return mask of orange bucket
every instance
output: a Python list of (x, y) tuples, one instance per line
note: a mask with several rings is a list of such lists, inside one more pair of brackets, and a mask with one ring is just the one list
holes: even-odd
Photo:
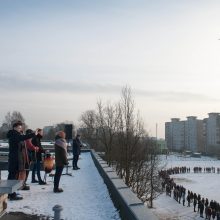
[(50, 157), (46, 157), (43, 162), (44, 169), (46, 173), (50, 173), (53, 169), (55, 162), (53, 157), (49, 156)]

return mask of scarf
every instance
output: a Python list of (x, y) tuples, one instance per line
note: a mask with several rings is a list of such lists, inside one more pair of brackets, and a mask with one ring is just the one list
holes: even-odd
[(55, 141), (55, 145), (57, 145), (59, 147), (63, 148), (65, 151), (67, 155), (67, 143), (65, 139), (61, 138), (60, 138)]

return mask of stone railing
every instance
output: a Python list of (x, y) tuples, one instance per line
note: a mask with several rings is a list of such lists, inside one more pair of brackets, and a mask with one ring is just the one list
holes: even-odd
[(91, 150), (91, 154), (94, 162), (99, 172), (107, 186), (110, 192), (110, 194), (115, 205), (120, 211), (120, 212), (122, 219), (131, 220), (158, 220), (158, 219), (147, 206), (145, 206), (143, 202), (139, 199), (137, 198), (136, 194), (133, 193), (129, 187), (125, 185), (124, 181), (118, 177), (115, 171), (110, 167), (107, 164), (95, 151)]

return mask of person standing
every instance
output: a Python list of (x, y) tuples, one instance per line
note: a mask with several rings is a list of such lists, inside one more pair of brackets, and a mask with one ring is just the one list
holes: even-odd
[(216, 214), (217, 220), (220, 220), (220, 207), (219, 203), (217, 203), (217, 207)]
[(197, 200), (197, 195), (198, 194), (194, 193), (193, 200), (194, 212), (196, 212), (196, 208)]
[(190, 199), (191, 201), (190, 196), (190, 192), (188, 191), (187, 199), (188, 205), (189, 208), (190, 206)]
[(207, 215), (208, 211), (209, 202), (207, 198), (206, 197), (205, 204), (205, 219), (207, 219), (207, 218), (208, 213)]
[[(43, 131), (42, 129), (38, 129), (37, 137), (36, 135), (32, 140), (32, 144), (37, 147), (39, 148), (37, 152), (36, 153), (36, 161), (33, 166), (32, 173), (32, 183), (37, 183), (37, 182), (41, 185), (45, 185), (46, 183), (46, 182), (42, 180), (40, 172), (41, 170), (42, 154), (43, 153), (45, 152), (41, 144), (41, 140), (43, 136)], [(35, 178), (35, 172), (37, 172), (38, 182)]]
[(204, 202), (205, 204), (204, 197), (200, 202), (200, 210), (199, 208), (200, 212), (200, 217), (203, 218), (204, 206)]
[(73, 165), (73, 170), (77, 170), (80, 169), (77, 164), (78, 162), (79, 156), (81, 152), (81, 149), (82, 145), (80, 140), (80, 136), (78, 133), (75, 138), (74, 140), (73, 138), (72, 149), (73, 156), (73, 160), (72, 167)]
[(207, 210), (207, 219), (210, 220), (211, 220), (212, 210), (210, 206), (209, 206)]
[[(28, 155), (29, 165), (28, 169), (26, 171), (26, 175), (25, 184), (27, 180), (29, 175), (30, 165), (31, 163), (35, 163), (36, 161), (36, 153), (39, 149), (38, 147), (33, 145), (32, 143), (32, 139), (29, 139), (25, 140), (25, 142), (27, 150)], [(26, 131), (26, 135), (27, 135), (31, 133), (33, 133), (33, 132), (31, 129), (27, 129)]]
[[(25, 163), (26, 165), (25, 156), (25, 145), (24, 141), (31, 138), (35, 137), (36, 133), (37, 135), (37, 130), (35, 133), (31, 133), (27, 135), (23, 135), (22, 132), (22, 125), (23, 125), (21, 121), (17, 122), (13, 124), (13, 129), (8, 131), (7, 137), (9, 141), (9, 145), (8, 166), (8, 180), (24, 180), (25, 182), (26, 172), (25, 168), (26, 170)], [(23, 199), (22, 197), (17, 195), (16, 193), (13, 193), (8, 195), (9, 200), (16, 200)]]
[(183, 207), (184, 206), (185, 206), (186, 192), (185, 188), (184, 187), (182, 194)]
[(216, 210), (214, 209), (212, 209), (212, 216), (213, 220), (215, 219), (216, 215)]
[(59, 188), (59, 184), (62, 173), (64, 166), (64, 165), (68, 165), (67, 154), (67, 143), (65, 139), (66, 135), (65, 132), (61, 131), (59, 131), (56, 136), (55, 139), (55, 159), (56, 169), (54, 179), (54, 190), (53, 188), (54, 193), (59, 193), (63, 192), (63, 189), (61, 188)]

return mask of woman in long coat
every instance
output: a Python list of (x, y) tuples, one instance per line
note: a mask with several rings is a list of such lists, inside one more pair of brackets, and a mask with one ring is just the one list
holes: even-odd
[[(28, 139), (33, 138), (37, 132), (26, 135), (22, 135), (22, 124), (20, 121), (13, 124), (13, 129), (8, 132), (7, 137), (9, 141), (9, 146), (8, 167), (8, 172), (9, 172), (8, 176), (8, 180), (16, 180), (20, 179), (21, 180), (25, 180), (26, 172), (26, 160), (24, 159), (27, 159), (26, 150), (24, 141)], [(11, 193), (13, 194), (9, 194), (9, 199), (12, 200), (22, 199), (22, 197), (18, 197), (16, 193)]]

